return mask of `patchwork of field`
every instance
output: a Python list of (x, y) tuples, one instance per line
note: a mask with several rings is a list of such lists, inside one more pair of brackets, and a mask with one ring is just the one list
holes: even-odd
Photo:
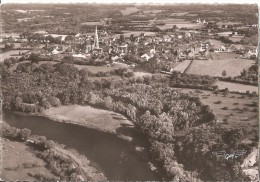
[(219, 60), (194, 60), (190, 67), (188, 69), (186, 73), (193, 74), (201, 75), (218, 76), (222, 76), (222, 73), (225, 69), (226, 73), (226, 76), (236, 76), (240, 75), (241, 71), (248, 68), (255, 63), (254, 62), (253, 60), (240, 59), (223, 59)]
[(218, 122), (222, 123), (225, 127), (232, 128), (245, 128), (250, 133), (249, 138), (252, 139), (257, 137), (258, 125), (258, 101), (257, 97), (244, 96), (241, 94), (235, 94), (231, 93), (225, 96), (223, 93), (218, 94), (214, 94), (213, 92), (201, 90), (189, 89), (180, 89), (183, 93), (188, 93), (191, 95), (200, 97), (204, 103), (208, 105), (213, 109), (217, 116)]
[(193, 23), (189, 21), (187, 21), (184, 19), (169, 18), (169, 19), (162, 20), (166, 23), (164, 24), (166, 25), (156, 26), (162, 30), (169, 29), (167, 28), (171, 28), (175, 25), (179, 28), (184, 28), (184, 27), (188, 28), (192, 28), (190, 29), (195, 28), (193, 29), (198, 28), (200, 28), (204, 25), (202, 24)]
[(34, 181), (39, 181), (42, 176), (46, 178), (54, 178), (55, 176), (47, 169), (46, 164), (42, 159), (36, 157), (24, 143), (17, 142), (11, 141), (5, 139), (1, 139), (3, 140), (3, 145), (2, 156), (3, 154), (2, 163), (3, 167), (2, 168), (2, 174), (1, 178), (7, 181), (13, 181), (14, 179)]

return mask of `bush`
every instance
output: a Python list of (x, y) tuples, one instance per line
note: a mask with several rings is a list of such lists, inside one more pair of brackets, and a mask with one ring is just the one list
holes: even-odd
[(227, 107), (223, 107), (222, 110), (228, 110), (230, 108)]
[(213, 102), (216, 104), (221, 104), (223, 102), (219, 100), (220, 101)]
[(244, 107), (243, 110), (244, 111), (249, 111), (249, 108), (248, 107)]
[(251, 111), (254, 112), (258, 112), (258, 110), (259, 109), (255, 108)]

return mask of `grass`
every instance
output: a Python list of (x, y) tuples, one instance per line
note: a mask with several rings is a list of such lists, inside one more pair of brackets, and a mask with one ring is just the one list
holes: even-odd
[[(258, 87), (256, 86), (247, 85), (236, 83), (227, 82), (223, 81), (217, 81), (216, 84), (217, 85), (219, 89), (223, 89), (228, 88), (229, 91), (236, 91), (242, 93), (246, 93), (246, 91), (248, 91), (252, 93), (252, 92), (256, 92), (257, 94), (258, 90)], [(243, 97), (244, 99), (244, 96), (241, 96), (241, 98)]]
[(85, 68), (90, 69), (88, 70), (95, 74), (99, 72), (105, 72), (110, 71), (114, 69), (113, 67), (101, 66), (96, 66), (82, 65), (73, 65), (80, 70), (83, 68)]
[(17, 56), (10, 56), (14, 54), (19, 54), (20, 51), (20, 53), (29, 52), (26, 50), (10, 50), (12, 51), (8, 51), (0, 54), (1, 59), (0, 62), (4, 61), (4, 59), (12, 57), (20, 57), (23, 55)]
[(191, 62), (191, 60), (185, 60), (175, 66), (173, 69), (175, 71), (180, 71), (182, 74), (184, 72)]
[(98, 109), (89, 106), (71, 105), (67, 105), (69, 106), (64, 106), (56, 107), (46, 110), (44, 114), (45, 114), (51, 118), (58, 120), (72, 121), (74, 121), (70, 123), (75, 123), (81, 125), (92, 128), (101, 129), (99, 130), (107, 131), (111, 133), (118, 133), (118, 129), (122, 127), (123, 126), (133, 126), (132, 122), (128, 121), (125, 117), (120, 114), (115, 113), (111, 111), (109, 111)]
[[(227, 121), (223, 123), (227, 128), (243, 128), (247, 130), (247, 131), (252, 133), (248, 136), (249, 140), (253, 140), (257, 135), (257, 130), (256, 132), (258, 122), (258, 118), (256, 114), (257, 111), (258, 113), (258, 108), (254, 107), (244, 107), (247, 106), (252, 105), (252, 103), (258, 98), (256, 97), (241, 99), (241, 94), (239, 94), (229, 93), (229, 97), (223, 97), (222, 94), (211, 94), (206, 98), (203, 96), (213, 92), (203, 90), (201, 94), (194, 89), (185, 89), (185, 88), (180, 91), (187, 93), (190, 93), (191, 95), (200, 97), (204, 103), (208, 105), (213, 109), (217, 116), (218, 120), (223, 122), (225, 120)], [(228, 122), (225, 118), (227, 118), (228, 116)]]
[(243, 69), (249, 68), (254, 62), (253, 60), (237, 59), (230, 59), (227, 55), (227, 58), (220, 58), (219, 60), (215, 60), (213, 57), (213, 60), (194, 60), (190, 67), (189, 68), (186, 73), (193, 74), (201, 75), (218, 76), (222, 76), (222, 72), (225, 70), (227, 74), (227, 76), (236, 76), (240, 75), (241, 71), (243, 71)]
[(128, 15), (136, 12), (140, 10), (136, 7), (128, 7), (123, 10), (120, 10), (123, 15)]
[(1, 178), (7, 181), (19, 180), (23, 181), (24, 180), (35, 181), (39, 180), (37, 177), (42, 176), (50, 178), (55, 178), (55, 176), (46, 168), (46, 164), (42, 159), (38, 158), (30, 151), (29, 147), (24, 144), (19, 142), (9, 141), (5, 139), (2, 140), (4, 140), (3, 145), (3, 152), (2, 150), (3, 160), (2, 174)]

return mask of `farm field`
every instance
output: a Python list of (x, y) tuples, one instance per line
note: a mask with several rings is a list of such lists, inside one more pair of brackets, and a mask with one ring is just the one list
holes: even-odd
[(134, 77), (137, 77), (135, 78), (139, 77), (148, 76), (152, 76), (152, 74), (147, 72), (137, 71), (134, 72)]
[[(253, 97), (243, 96), (240, 94), (235, 94), (231, 93), (225, 96), (221, 93), (216, 95), (212, 92), (208, 91), (191, 89), (180, 89), (182, 92), (191, 94), (191, 95), (200, 97), (204, 103), (210, 106), (215, 112), (220, 123), (229, 128), (244, 128), (250, 132), (250, 140), (257, 136), (258, 114), (257, 97)], [(254, 102), (256, 104), (251, 104)]]
[(254, 62), (253, 60), (239, 59), (223, 59), (219, 60), (194, 60), (190, 67), (189, 68), (186, 73), (193, 74), (201, 75), (218, 76), (222, 76), (222, 73), (225, 69), (226, 73), (226, 76), (236, 76), (240, 75), (241, 71), (250, 67)]
[(226, 32), (222, 32), (218, 33), (217, 32), (218, 36), (226, 36), (224, 37), (231, 35), (233, 33), (230, 31)]
[[(4, 60), (5, 59), (13, 56), (11, 56), (11, 55), (15, 54), (19, 54), (19, 52), (22, 53), (29, 51), (27, 50), (10, 50), (12, 51), (5, 52), (0, 54), (0, 59), (1, 57), (0, 62), (3, 62)], [(18, 56), (14, 56), (15, 57), (20, 57)]]
[(101, 66), (96, 66), (82, 65), (78, 65), (74, 64), (74, 66), (80, 70), (84, 68), (86, 68), (90, 71), (95, 74), (99, 72), (103, 72), (110, 71), (114, 69), (113, 67)]
[(202, 26), (202, 24), (193, 23), (189, 21), (187, 21), (184, 19), (169, 18), (169, 19), (162, 20), (166, 23), (164, 24), (166, 25), (156, 26), (162, 30), (166, 29), (171, 28), (175, 25), (179, 28), (185, 28), (183, 27), (190, 28), (201, 28)]
[[(131, 34), (135, 35), (133, 36), (138, 36), (142, 33), (143, 33), (148, 36), (152, 36), (156, 35), (156, 32), (142, 31), (121, 31), (123, 32), (122, 36), (123, 35), (126, 37), (130, 37)], [(121, 34), (117, 34), (113, 35), (113, 37), (115, 37), (119, 38)]]
[(216, 84), (217, 85), (219, 89), (223, 89), (228, 88), (230, 92), (231, 91), (236, 91), (242, 93), (246, 93), (246, 91), (248, 91), (252, 93), (252, 92), (256, 92), (256, 93), (258, 92), (258, 88), (257, 86), (247, 85), (236, 83), (227, 82), (223, 81), (217, 81)]
[(39, 181), (40, 179), (39, 177), (43, 176), (46, 178), (52, 178), (56, 177), (46, 168), (46, 163), (41, 159), (36, 157), (24, 143), (17, 142), (11, 141), (5, 139), (1, 139), (3, 140), (3, 149), (2, 154), (3, 156), (2, 161), (3, 159), (2, 164), (4, 166), (2, 169), (2, 174), (1, 178), (10, 181), (14, 180), (14, 179), (34, 181)]
[(239, 37), (229, 37), (230, 40), (234, 42), (239, 42), (245, 37), (241, 36), (237, 36)]
[(132, 13), (134, 13), (140, 10), (136, 7), (128, 7), (123, 10), (120, 10), (123, 15), (128, 15)]
[(185, 60), (176, 65), (173, 69), (174, 71), (178, 71), (182, 73), (183, 73), (190, 64), (191, 62), (191, 60)]

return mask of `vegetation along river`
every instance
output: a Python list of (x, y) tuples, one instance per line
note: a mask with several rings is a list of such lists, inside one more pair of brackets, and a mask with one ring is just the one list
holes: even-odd
[[(3, 120), (13, 127), (22, 128), (27, 128), (31, 130), (32, 134), (45, 136), (46, 138), (65, 145), (69, 148), (75, 149), (81, 154), (86, 156), (91, 161), (91, 165), (102, 171), (109, 180), (161, 180), (154, 172), (150, 170), (148, 163), (149, 158), (146, 149), (142, 152), (135, 150), (134, 144), (120, 138), (115, 135), (97, 130), (71, 124), (53, 121), (44, 117), (23, 115), (10, 112), (3, 112)], [(140, 140), (142, 144), (142, 137), (138, 136), (135, 140)]]

